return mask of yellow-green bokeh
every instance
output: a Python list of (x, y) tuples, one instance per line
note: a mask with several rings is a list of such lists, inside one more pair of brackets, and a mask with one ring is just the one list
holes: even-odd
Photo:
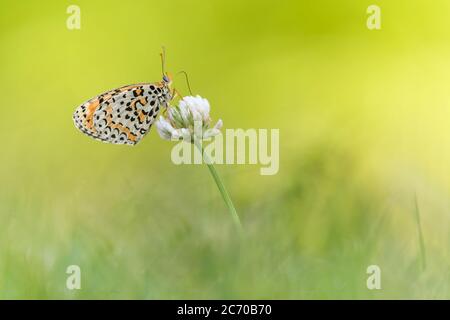
[[(449, 274), (450, 176), (450, 3), (446, 0), (376, 0), (382, 12), (382, 29), (373, 31), (366, 29), (367, 8), (373, 1), (352, 0), (286, 1), (0, 1), (0, 140), (0, 298), (450, 298)], [(125, 84), (160, 80), (159, 52), (162, 44), (167, 49), (167, 69), (174, 74), (182, 69), (188, 72), (194, 92), (210, 99), (213, 119), (222, 118), (226, 128), (280, 128), (280, 172), (273, 176), (259, 176), (259, 165), (218, 165), (247, 231), (239, 244), (232, 222), (207, 170), (204, 166), (175, 166), (170, 160), (171, 143), (161, 140), (153, 130), (136, 148), (103, 144), (82, 135), (72, 124), (72, 113), (78, 105), (97, 94)], [(366, 287), (366, 267), (372, 263), (382, 267), (382, 291), (369, 291)], [(65, 288), (67, 265), (78, 264), (82, 270), (82, 290), (73, 292)], [(422, 270), (414, 202), (417, 195), (426, 251), (426, 270)], [(81, 30), (66, 29), (67, 7), (73, 3), (81, 8)], [(174, 85), (186, 95), (187, 89), (183, 77), (177, 76)]]

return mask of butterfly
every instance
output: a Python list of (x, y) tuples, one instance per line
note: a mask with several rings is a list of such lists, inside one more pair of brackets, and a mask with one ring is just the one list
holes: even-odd
[(83, 133), (93, 138), (107, 143), (135, 145), (148, 133), (160, 110), (169, 106), (169, 102), (175, 97), (175, 90), (171, 91), (171, 77), (164, 72), (164, 59), (162, 54), (161, 56), (163, 67), (163, 76), (162, 81), (153, 83), (144, 83), (128, 85), (105, 92), (87, 101), (79, 106), (75, 111), (73, 115), (73, 120), (76, 127)]

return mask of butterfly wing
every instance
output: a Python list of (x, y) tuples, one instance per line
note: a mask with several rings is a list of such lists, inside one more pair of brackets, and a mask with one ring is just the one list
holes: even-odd
[(161, 91), (159, 82), (158, 84), (139, 84), (126, 86), (106, 92), (89, 100), (78, 107), (74, 113), (73, 118), (75, 125), (80, 131), (93, 138), (104, 142), (118, 144), (128, 144), (133, 145), (139, 142), (148, 132), (158, 114), (161, 107), (161, 103), (158, 95)]

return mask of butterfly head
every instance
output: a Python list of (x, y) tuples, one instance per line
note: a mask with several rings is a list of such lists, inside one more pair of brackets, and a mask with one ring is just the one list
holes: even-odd
[(164, 75), (163, 73), (162, 83), (167, 86), (170, 86), (172, 82), (172, 78), (170, 74), (166, 73)]
[(172, 78), (170, 74), (166, 72), (165, 71), (165, 49), (166, 48), (162, 47), (162, 51), (160, 55), (161, 59), (162, 74), (163, 76), (162, 81), (161, 83), (165, 86), (169, 88), (172, 82)]

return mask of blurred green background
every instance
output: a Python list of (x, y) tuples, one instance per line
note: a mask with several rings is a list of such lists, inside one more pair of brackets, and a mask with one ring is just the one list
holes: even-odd
[[(242, 1), (20, 1), (0, 1), (0, 138), (0, 298), (123, 298), (156, 299), (188, 298), (387, 299), (450, 298), (450, 126), (450, 2), (446, 0), (388, 0)], [(130, 83), (160, 81), (160, 45), (167, 49), (167, 69), (173, 73), (186, 69), (194, 91), (210, 100), (213, 119), (222, 118), (226, 128), (280, 128), (280, 170), (276, 176), (261, 176), (257, 165), (217, 165), (235, 203), (246, 232), (240, 240), (206, 166), (192, 165), (175, 166), (170, 160), (171, 143), (161, 140), (154, 129), (137, 147), (107, 145), (82, 135), (72, 124), (72, 113), (79, 104), (104, 91)], [(366, 8), (373, 3), (381, 6), (382, 30), (371, 31), (366, 28)], [(66, 290), (66, 267), (73, 264), (81, 266), (82, 290)], [(81, 30), (66, 29), (66, 8), (73, 3), (81, 7)], [(373, 263), (381, 267), (381, 290), (366, 289), (366, 268)], [(418, 205), (426, 252), (420, 249), (415, 197)], [(183, 76), (177, 76), (174, 84), (181, 92), (188, 93)]]

